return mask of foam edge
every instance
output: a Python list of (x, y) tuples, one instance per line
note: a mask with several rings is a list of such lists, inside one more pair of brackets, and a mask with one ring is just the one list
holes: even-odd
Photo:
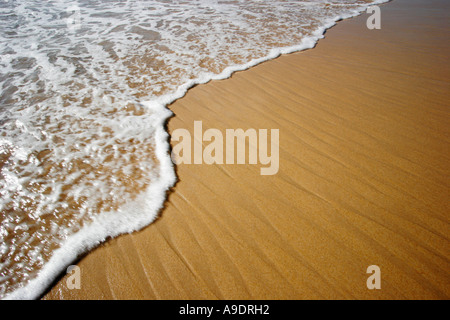
[(166, 106), (185, 96), (188, 90), (196, 85), (206, 83), (212, 80), (221, 80), (229, 78), (234, 72), (246, 70), (263, 62), (274, 59), (283, 54), (288, 54), (314, 48), (318, 41), (323, 38), (326, 30), (334, 26), (338, 21), (358, 16), (369, 7), (391, 1), (392, 0), (378, 0), (343, 16), (337, 16), (325, 22), (323, 26), (315, 30), (312, 36), (302, 39), (301, 43), (294, 46), (272, 49), (268, 55), (262, 58), (255, 59), (245, 64), (226, 67), (221, 74), (204, 74), (200, 77), (181, 85), (175, 93), (162, 96), (155, 100), (143, 102), (144, 106), (150, 108), (158, 114), (155, 121), (156, 151), (156, 156), (160, 164), (158, 173), (153, 181), (144, 193), (131, 203), (125, 205), (117, 211), (102, 213), (91, 223), (67, 239), (61, 248), (57, 249), (49, 260), (34, 279), (30, 280), (25, 286), (19, 288), (3, 297), (4, 300), (27, 300), (38, 299), (53, 282), (66, 268), (83, 254), (96, 247), (110, 237), (116, 237), (122, 234), (129, 233), (140, 230), (153, 222), (164, 205), (167, 191), (176, 184), (176, 176), (169, 152), (170, 148), (169, 135), (165, 130), (166, 122), (173, 114)]

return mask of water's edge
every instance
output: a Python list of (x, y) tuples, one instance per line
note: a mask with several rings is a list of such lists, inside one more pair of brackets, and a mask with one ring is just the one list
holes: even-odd
[(323, 26), (315, 30), (312, 36), (302, 39), (301, 43), (294, 46), (272, 49), (268, 55), (262, 58), (255, 59), (245, 64), (227, 67), (220, 75), (205, 75), (204, 77), (192, 80), (180, 86), (175, 93), (163, 96), (155, 100), (142, 102), (143, 104), (154, 111), (158, 116), (153, 124), (156, 129), (156, 156), (159, 163), (159, 171), (156, 178), (142, 195), (134, 201), (124, 206), (115, 212), (102, 213), (91, 223), (67, 239), (61, 248), (57, 249), (35, 279), (30, 280), (26, 285), (6, 295), (3, 299), (7, 300), (24, 299), (39, 299), (52, 284), (54, 280), (64, 272), (65, 268), (75, 261), (81, 256), (104, 242), (108, 238), (140, 230), (153, 222), (161, 211), (167, 198), (168, 191), (174, 186), (177, 180), (173, 164), (169, 154), (170, 147), (169, 140), (169, 135), (165, 130), (166, 122), (174, 115), (166, 106), (185, 96), (189, 89), (199, 84), (204, 84), (212, 80), (221, 80), (229, 78), (234, 72), (246, 70), (263, 62), (274, 59), (282, 55), (314, 48), (318, 41), (323, 38), (326, 30), (336, 25), (338, 21), (351, 18), (360, 15), (370, 6), (385, 3), (392, 0), (377, 0), (361, 9), (344, 16), (337, 16), (325, 22)]

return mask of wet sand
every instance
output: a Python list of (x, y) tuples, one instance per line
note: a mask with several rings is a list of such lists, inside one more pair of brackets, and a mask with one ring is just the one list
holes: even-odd
[[(280, 168), (276, 175), (260, 176), (261, 165), (178, 165), (179, 180), (158, 220), (142, 231), (112, 239), (91, 252), (78, 262), (81, 272), (81, 290), (68, 290), (64, 276), (43, 299), (446, 299), (450, 296), (449, 198), (450, 194), (450, 49), (449, 2), (444, 0), (396, 0), (382, 6), (382, 30), (367, 30), (366, 25), (367, 14), (341, 22), (330, 30), (314, 49), (281, 57), (234, 75), (229, 79), (195, 87), (169, 107), (176, 114), (168, 123), (169, 132), (186, 127), (193, 136), (194, 120), (203, 121), (203, 128), (232, 129), (280, 129)], [(375, 264), (381, 269), (381, 290), (368, 290), (366, 268)]]

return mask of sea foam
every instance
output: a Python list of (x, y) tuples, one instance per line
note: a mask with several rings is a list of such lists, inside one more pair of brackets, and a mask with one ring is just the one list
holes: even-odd
[[(325, 32), (339, 20), (358, 15), (369, 5), (385, 2), (349, 0), (335, 1), (109, 1), (18, 1), (0, 4), (1, 21), (0, 78), (2, 89), (0, 112), (0, 208), (1, 212), (0, 243), (0, 297), (8, 299), (31, 299), (39, 297), (57, 276), (80, 255), (110, 237), (140, 229), (154, 221), (164, 202), (168, 190), (176, 181), (173, 165), (168, 154), (169, 146), (165, 123), (172, 114), (165, 106), (185, 95), (192, 86), (230, 77), (233, 72), (244, 70), (280, 55), (312, 48)], [(72, 28), (74, 7), (78, 11), (79, 25)]]

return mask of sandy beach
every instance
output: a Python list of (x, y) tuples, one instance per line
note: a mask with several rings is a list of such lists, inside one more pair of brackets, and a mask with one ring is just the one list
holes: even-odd
[[(81, 272), (81, 289), (68, 289), (64, 276), (44, 295), (43, 299), (448, 299), (450, 295), (450, 243), (449, 239), (450, 185), (450, 47), (449, 2), (445, 0), (395, 0), (381, 6), (381, 30), (369, 30), (366, 26), (367, 14), (340, 22), (328, 31), (314, 49), (283, 56), (234, 75), (229, 79), (197, 86), (169, 107), (175, 113), (168, 123), (169, 134), (180, 127), (194, 132), (194, 121), (202, 121), (203, 129), (279, 129), (279, 170), (276, 175), (260, 175), (261, 165), (208, 165), (180, 164), (177, 168), (178, 182), (170, 194), (158, 220), (143, 230), (107, 241), (77, 262)], [(366, 268), (371, 265), (379, 266), (381, 273), (381, 290), (368, 290)]]

